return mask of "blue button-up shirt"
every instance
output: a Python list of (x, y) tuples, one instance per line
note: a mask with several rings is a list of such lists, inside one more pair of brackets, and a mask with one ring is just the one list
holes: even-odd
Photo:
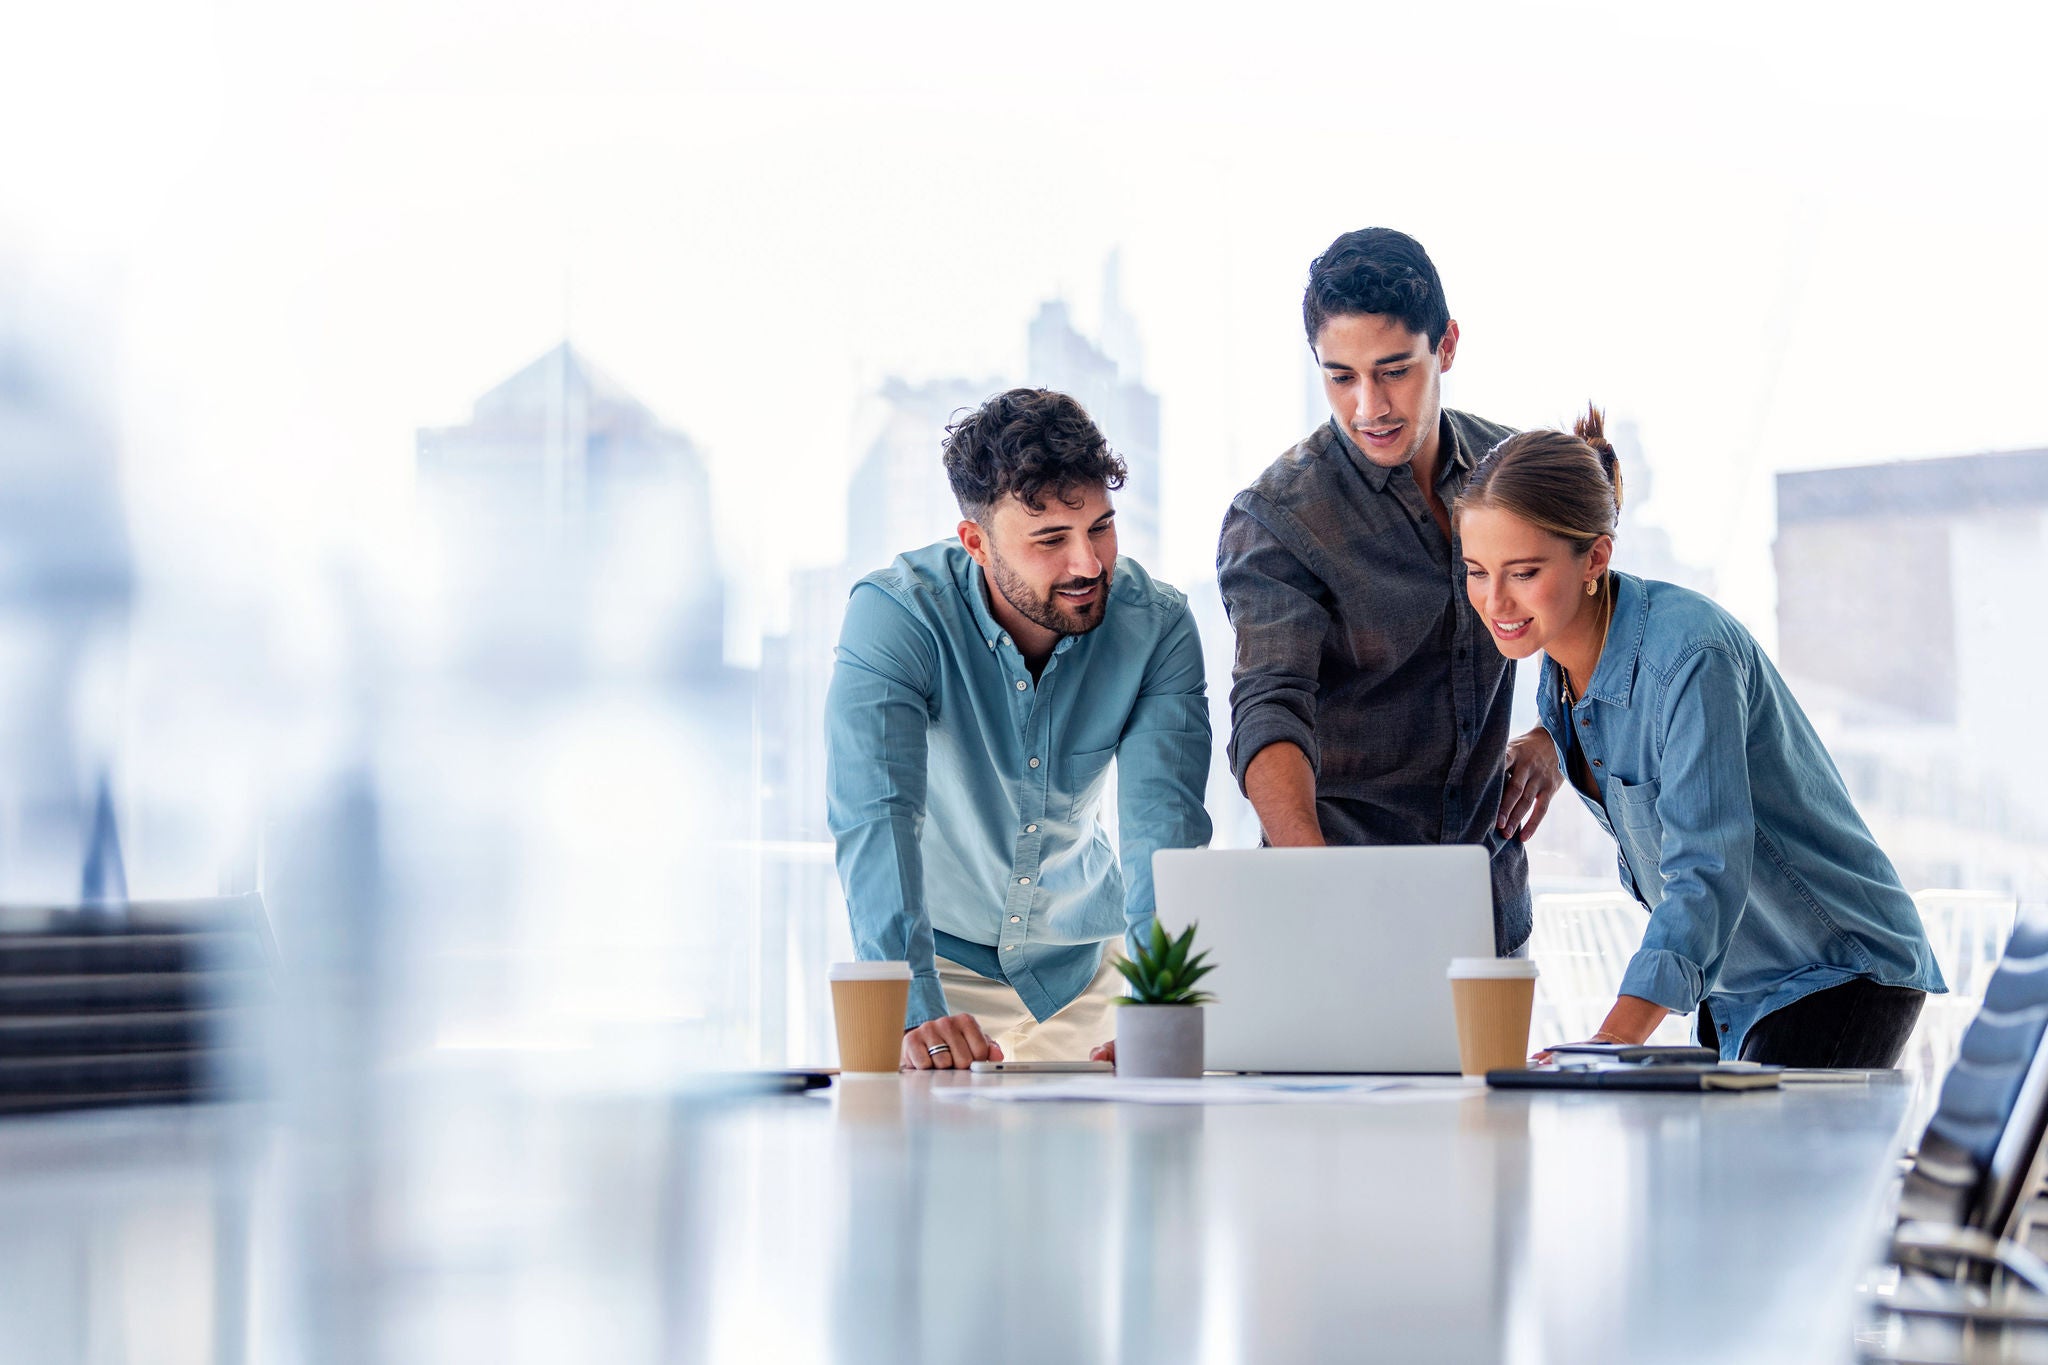
[[(934, 954), (1012, 986), (1041, 1021), (1079, 996), (1099, 968), (1104, 940), (1148, 930), (1153, 911), (1152, 852), (1206, 844), (1212, 825), (1202, 802), (1212, 750), (1201, 647), (1186, 599), (1126, 557), (1117, 561), (1102, 625), (1060, 640), (1035, 682), (1020, 651), (991, 614), (983, 571), (956, 541), (905, 554), (855, 586), (848, 604), (827, 701), (828, 815), (859, 958), (909, 961), (914, 972), (905, 1027), (948, 1014)], [(1098, 817), (1111, 760), (1116, 761), (1121, 868)]]
[(1755, 1021), (1807, 995), (1857, 978), (1931, 991), (1946, 989), (1915, 905), (1857, 812), (1828, 753), (1775, 668), (1740, 623), (1708, 598), (1678, 586), (1615, 573), (1615, 608), (1595, 675), (1568, 717), (1561, 706), (1558, 665), (1546, 661), (1537, 695), (1541, 720), (1565, 756), (1568, 725), (1602, 791), (1601, 801), (1584, 798), (1593, 815), (1617, 840), (1621, 881), (1651, 913), (1642, 945), (1627, 967), (1619, 991), (1688, 1014), (1710, 999), (1722, 1057), (1735, 1058)]

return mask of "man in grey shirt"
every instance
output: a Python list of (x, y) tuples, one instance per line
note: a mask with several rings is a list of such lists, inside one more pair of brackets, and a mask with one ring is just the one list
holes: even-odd
[(1310, 267), (1303, 317), (1333, 416), (1235, 498), (1223, 524), (1218, 555), (1219, 584), (1236, 638), (1229, 760), (1272, 845), (1477, 843), (1490, 851), (1497, 953), (1522, 951), (1532, 927), (1523, 840), (1533, 833), (1561, 782), (1554, 746), (1540, 727), (1509, 742), (1513, 665), (1501, 656), (1465, 599), (1463, 560), (1448, 510), (1479, 460), (1512, 429), (1441, 406), (1441, 374), (1452, 366), (1459, 338), (1436, 269), (1417, 241), (1391, 229), (1369, 228), (1341, 235)]

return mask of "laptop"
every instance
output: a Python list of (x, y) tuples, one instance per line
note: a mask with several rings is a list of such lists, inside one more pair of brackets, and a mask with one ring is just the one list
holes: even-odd
[(1452, 958), (1495, 955), (1488, 852), (1478, 844), (1294, 849), (1162, 850), (1153, 855), (1157, 915), (1170, 934), (1198, 922), (1195, 946), (1215, 968), (1199, 986), (1215, 995), (1205, 1014), (1206, 1067), (1211, 1070), (1314, 1073), (1457, 1073), (1460, 1062), (1447, 968)]

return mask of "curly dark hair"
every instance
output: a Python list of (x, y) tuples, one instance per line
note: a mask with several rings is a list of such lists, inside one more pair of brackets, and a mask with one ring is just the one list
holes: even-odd
[(1046, 389), (1014, 388), (989, 399), (979, 409), (956, 415), (946, 429), (942, 460), (963, 516), (984, 524), (993, 507), (1013, 493), (1034, 512), (1042, 511), (1048, 490), (1065, 502), (1075, 488), (1099, 484), (1114, 491), (1122, 486), (1129, 472), (1079, 402), (1067, 395)]
[(1451, 319), (1438, 271), (1419, 242), (1398, 230), (1374, 227), (1346, 232), (1311, 262), (1303, 303), (1303, 320), (1312, 348), (1325, 324), (1332, 316), (1374, 314), (1395, 317), (1411, 332), (1425, 335), (1432, 352), (1439, 346)]

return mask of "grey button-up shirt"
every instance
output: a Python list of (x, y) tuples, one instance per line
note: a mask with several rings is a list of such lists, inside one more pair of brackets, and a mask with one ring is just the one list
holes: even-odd
[[(1461, 548), (1440, 531), (1410, 471), (1371, 464), (1333, 419), (1286, 453), (1235, 498), (1222, 526), (1217, 575), (1236, 641), (1229, 757), (1240, 787), (1252, 758), (1272, 742), (1294, 742), (1315, 766), (1320, 827), (1332, 844), (1480, 843), (1491, 850), (1497, 952), (1513, 952), (1527, 940), (1532, 925), (1526, 861), (1521, 842), (1496, 833), (1515, 675), (1467, 602)], [(1466, 413), (1443, 409), (1437, 493), (1449, 504), (1487, 450), (1514, 432)]]

